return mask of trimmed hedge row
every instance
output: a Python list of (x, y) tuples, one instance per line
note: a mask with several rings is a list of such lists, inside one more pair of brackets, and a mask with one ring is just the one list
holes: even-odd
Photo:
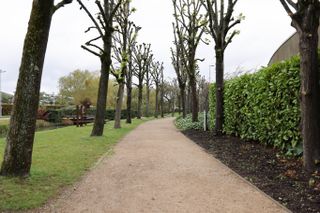
[[(293, 57), (292, 59), (279, 63), (266, 68), (262, 68), (259, 72), (251, 74), (246, 74), (242, 76), (234, 78), (225, 82), (224, 95), (224, 130), (226, 134), (233, 134), (239, 136), (244, 139), (256, 140), (264, 144), (273, 146), (279, 148), (288, 154), (299, 155), (302, 153), (302, 141), (299, 129), (300, 121), (299, 94), (300, 86), (299, 67), (300, 62), (298, 57)], [(215, 103), (215, 85), (211, 85), (210, 90), (210, 105), (211, 127), (214, 127)]]
[[(76, 109), (73, 107), (66, 107), (68, 108), (63, 108), (59, 110), (47, 110), (49, 111), (49, 115), (48, 120), (50, 122), (57, 123), (61, 123), (62, 118), (65, 117), (69, 117), (76, 116)], [(110, 120), (114, 120), (115, 114), (115, 110), (113, 109), (106, 109), (105, 119)], [(95, 116), (96, 109), (92, 107), (86, 110), (86, 116), (93, 117)], [(122, 110), (121, 113), (121, 119), (125, 119), (127, 116), (127, 112), (126, 110)], [(137, 112), (133, 110), (131, 115), (133, 119), (134, 118), (137, 117)]]

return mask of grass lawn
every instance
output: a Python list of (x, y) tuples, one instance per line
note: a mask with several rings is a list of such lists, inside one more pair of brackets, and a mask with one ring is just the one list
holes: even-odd
[(0, 119), (0, 125), (8, 125), (9, 123), (9, 119)]
[[(127, 133), (145, 121), (137, 120), (133, 120), (133, 124), (129, 125), (122, 123), (122, 129), (117, 130), (113, 129), (113, 122), (107, 122), (105, 129), (105, 135), (102, 137), (89, 137), (92, 127), (91, 125), (81, 128), (73, 127), (69, 127), (46, 131), (37, 132), (34, 147), (33, 158), (33, 162), (31, 170), (31, 176), (26, 179), (8, 178), (0, 177), (0, 210), (15, 210), (35, 208), (40, 206), (46, 202), (48, 198), (56, 195), (62, 187), (72, 184), (80, 178), (87, 170), (91, 168), (98, 159), (105, 153), (112, 153), (112, 146)], [(0, 165), (3, 159), (4, 143), (4, 139), (0, 139)]]

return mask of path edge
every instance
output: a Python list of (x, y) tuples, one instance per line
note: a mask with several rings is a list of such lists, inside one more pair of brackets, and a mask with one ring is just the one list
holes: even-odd
[(172, 124), (173, 122), (173, 125), (177, 131), (178, 132), (185, 137), (188, 141), (192, 143), (198, 147), (208, 155), (214, 160), (216, 161), (224, 167), (238, 178), (253, 188), (265, 197), (270, 200), (285, 211), (289, 213), (291, 213), (293, 212), (286, 207), (260, 189), (252, 183), (233, 170), (218, 159), (211, 154), (205, 149), (197, 144), (192, 140), (185, 135), (176, 127), (175, 122), (176, 119), (173, 119)]

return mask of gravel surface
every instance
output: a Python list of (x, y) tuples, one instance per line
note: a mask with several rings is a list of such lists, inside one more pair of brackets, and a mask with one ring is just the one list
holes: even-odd
[(129, 213), (141, 212), (152, 213), (157, 212), (206, 213), (211, 212), (220, 213), (234, 212), (238, 213), (245, 212), (259, 213), (288, 212), (286, 209), (243, 179), (191, 141), (177, 130), (174, 126), (172, 117), (144, 123), (125, 137), (115, 148), (113, 156), (103, 158), (98, 165), (85, 176), (83, 180), (70, 189), (40, 212), (100, 212)]

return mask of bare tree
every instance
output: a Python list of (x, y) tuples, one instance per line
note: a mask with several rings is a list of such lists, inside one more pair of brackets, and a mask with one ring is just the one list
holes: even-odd
[(163, 68), (163, 63), (157, 62), (153, 62), (152, 65), (152, 69), (150, 73), (152, 77), (152, 79), (155, 85), (155, 93), (156, 91), (155, 100), (155, 112), (154, 114), (155, 118), (158, 118), (159, 114), (159, 107), (160, 109), (159, 100), (159, 92), (162, 81), (162, 75), (164, 67)]
[(151, 73), (151, 63), (153, 59), (153, 56), (152, 53), (148, 59), (149, 60), (146, 65), (145, 83), (146, 89), (146, 117), (149, 117), (149, 110), (150, 94), (150, 88), (152, 85), (152, 77), (150, 71)]
[[(133, 43), (136, 41), (137, 33), (140, 28), (136, 27), (133, 23), (129, 21), (129, 17), (134, 10), (130, 9), (130, 1), (125, 1), (120, 8), (116, 14), (115, 19), (118, 26), (117, 29), (117, 33), (114, 34), (114, 42), (113, 49), (114, 57), (119, 64), (119, 67), (115, 68), (113, 67), (111, 70), (112, 75), (114, 76), (119, 86), (118, 89), (116, 104), (115, 113), (115, 119), (114, 128), (121, 128), (121, 115), (125, 84), (126, 82), (126, 76), (130, 75), (129, 76), (131, 82), (131, 74), (132, 73), (128, 74), (128, 63), (131, 59), (129, 56), (129, 52)], [(131, 120), (131, 108), (129, 115)]]
[(187, 69), (188, 76), (191, 89), (192, 99), (192, 121), (195, 122), (198, 120), (198, 100), (197, 93), (196, 70), (196, 62), (200, 59), (196, 59), (196, 51), (199, 44), (201, 40), (202, 36), (205, 31), (205, 27), (207, 23), (207, 19), (206, 15), (202, 14), (202, 5), (200, 0), (172, 0), (174, 8), (174, 16), (176, 20), (177, 25), (177, 29), (184, 28), (184, 32), (180, 37), (186, 40), (185, 53), (187, 57), (188, 64)]
[[(103, 135), (105, 119), (105, 113), (107, 97), (108, 84), (110, 71), (110, 67), (112, 62), (111, 57), (112, 39), (112, 35), (114, 31), (113, 25), (113, 21), (117, 11), (121, 5), (123, 1), (119, 0), (116, 2), (113, 0), (104, 0), (104, 5), (101, 4), (100, 0), (96, 0), (95, 3), (97, 5), (98, 11), (96, 18), (88, 9), (82, 1), (83, 0), (77, 0), (77, 1), (88, 16), (92, 22), (93, 26), (89, 27), (86, 31), (86, 33), (94, 29), (98, 32), (98, 36), (96, 36), (81, 46), (85, 50), (100, 58), (101, 65), (100, 76), (97, 103), (97, 108), (93, 128), (90, 136), (101, 136)], [(102, 48), (94, 42), (102, 41)]]
[(138, 119), (141, 119), (142, 115), (142, 109), (143, 89), (143, 85), (147, 68), (148, 63), (150, 63), (150, 59), (151, 48), (150, 50), (151, 45), (143, 43), (142, 45), (136, 45), (134, 49), (133, 50), (133, 59), (135, 63), (136, 67), (133, 69), (133, 73), (135, 77), (136, 76), (138, 80), (138, 85), (137, 83), (138, 89), (138, 116), (137, 114)]
[(160, 103), (161, 117), (164, 118), (164, 98), (165, 88), (164, 73), (164, 68), (162, 65), (161, 72), (161, 77), (160, 92)]
[(166, 102), (167, 107), (167, 112), (171, 112), (172, 116), (174, 116), (176, 104), (176, 101), (179, 94), (179, 89), (177, 81), (177, 79), (173, 79), (171, 80), (165, 80), (163, 84), (163, 89), (164, 87), (163, 94), (164, 99)]
[(12, 113), (10, 121), (9, 131), (7, 137), (3, 163), (2, 164), (0, 174), (4, 176), (28, 176), (30, 172), (36, 123), (36, 117), (39, 104), (39, 96), (42, 72), (52, 17), (57, 10), (67, 4), (71, 3), (73, 0), (64, 0), (54, 6), (54, 0), (43, 1), (33, 0), (32, 7), (29, 23), (28, 30), (24, 41), (24, 45), (15, 95)]
[(234, 36), (240, 32), (235, 30), (230, 33), (229, 34), (230, 30), (240, 23), (243, 16), (240, 16), (236, 18), (233, 15), (234, 8), (238, 0), (201, 0), (203, 4), (207, 11), (209, 19), (209, 32), (215, 42), (216, 68), (216, 98), (215, 133), (220, 136), (223, 132), (223, 122), (224, 118), (223, 113), (224, 109), (223, 104), (224, 74), (224, 53), (227, 46), (231, 43)]
[(295, 1), (289, 0), (279, 0), (292, 20), (292, 25), (297, 31), (299, 36), (300, 64), (301, 88), (301, 99), (300, 106), (301, 110), (302, 126), (303, 150), (304, 166), (307, 171), (313, 171), (316, 167), (316, 163), (320, 158), (320, 115), (319, 111), (320, 107), (320, 100), (318, 52), (318, 33), (320, 13), (320, 4), (319, 0), (299, 0)]
[(181, 32), (185, 29), (182, 28), (178, 29), (178, 23), (173, 23), (174, 37), (174, 43), (175, 49), (171, 48), (171, 56), (172, 64), (176, 73), (177, 77), (177, 79), (180, 91), (180, 97), (179, 97), (182, 109), (182, 115), (184, 119), (186, 116), (186, 90), (187, 78), (187, 74), (186, 70), (188, 66), (185, 51), (184, 53), (185, 47), (185, 41), (182, 36), (184, 33)]
[(128, 39), (129, 37), (128, 54), (128, 59), (129, 57), (128, 65), (128, 69), (126, 73), (126, 78), (127, 98), (127, 112), (126, 123), (132, 123), (132, 114), (131, 116), (132, 110), (132, 86), (133, 82), (132, 81), (134, 65), (133, 55), (133, 51), (135, 47), (136, 43), (136, 39), (138, 34), (138, 31), (142, 28), (135, 25), (133, 25), (131, 30), (129, 30), (129, 34)]

